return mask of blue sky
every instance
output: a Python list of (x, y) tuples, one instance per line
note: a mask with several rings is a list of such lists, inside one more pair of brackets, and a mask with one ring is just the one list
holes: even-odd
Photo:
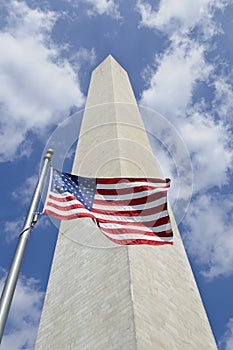
[[(219, 349), (233, 350), (233, 313), (232, 298), (233, 250), (232, 137), (232, 116), (233, 104), (232, 75), (233, 48), (232, 43), (233, 19), (233, 5), (231, 0), (185, 0), (177, 2), (170, 0), (146, 1), (101, 0), (7, 1), (0, 0), (0, 7), (0, 178), (0, 187), (2, 202), (0, 217), (1, 224), (0, 243), (0, 284), (2, 285), (11, 260), (36, 181), (44, 148), (48, 140), (67, 117), (84, 107), (91, 72), (108, 54), (112, 54), (127, 71), (139, 104), (159, 113), (187, 152), (185, 156), (188, 164), (183, 170), (178, 144), (168, 135), (164, 135), (164, 145), (169, 145), (173, 160), (164, 152), (158, 152), (157, 156), (165, 174), (180, 186), (178, 202), (185, 205), (185, 218), (175, 210), (183, 239)], [(2, 349), (33, 349), (45, 290), (57, 235), (57, 228), (47, 217), (43, 217), (34, 230), (29, 242), (3, 342)], [(147, 129), (154, 135), (153, 124), (144, 116)], [(64, 162), (69, 172), (70, 157)], [(175, 202), (177, 191), (173, 192), (171, 202)]]

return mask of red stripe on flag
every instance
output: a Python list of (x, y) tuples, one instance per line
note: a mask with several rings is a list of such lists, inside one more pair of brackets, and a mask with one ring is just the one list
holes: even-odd
[(52, 199), (58, 202), (67, 202), (73, 200), (77, 200), (77, 198), (75, 196), (71, 195), (67, 195), (63, 197), (60, 197), (54, 196), (51, 192), (48, 197), (50, 198), (47, 200)]
[(60, 220), (70, 220), (72, 219), (84, 217), (88, 217), (93, 218), (93, 216), (90, 212), (90, 214), (84, 214), (78, 213), (80, 214), (74, 213), (75, 214), (65, 215), (59, 214), (51, 210), (47, 209), (46, 210), (45, 208), (44, 213), (52, 216)]
[(132, 178), (128, 177), (126, 178), (98, 178), (97, 180), (97, 184), (114, 184), (128, 182), (134, 183), (135, 182), (148, 182), (155, 183), (168, 184), (170, 183), (170, 179), (166, 178), (167, 179), (155, 178)]
[(52, 207), (61, 211), (69, 211), (74, 209), (78, 209), (78, 208), (87, 210), (89, 209), (87, 209), (81, 204), (79, 204), (79, 203), (66, 206), (62, 206), (58, 204), (51, 202), (47, 202), (47, 207)]
[[(113, 220), (108, 218), (109, 219), (96, 219), (100, 222), (104, 223), (121, 224), (126, 226), (129, 225), (135, 225), (140, 224), (145, 226), (149, 228), (151, 227), (155, 227), (160, 226), (166, 224), (170, 222), (169, 216), (167, 216), (159, 219), (147, 221), (142, 223), (138, 223), (137, 221), (133, 221), (129, 222), (122, 220)], [(122, 216), (122, 218), (123, 220), (124, 216)]]
[(162, 238), (160, 237), (165, 237), (167, 238), (172, 236), (172, 231), (171, 229), (166, 231), (157, 232), (153, 232), (143, 231), (143, 227), (142, 227), (137, 230), (138, 229), (133, 229), (131, 228), (127, 230), (126, 228), (106, 228), (101, 226), (101, 224), (100, 223), (101, 230), (105, 232), (105, 233), (109, 233), (114, 235), (125, 234), (129, 232), (136, 235), (136, 234), (140, 234), (140, 235), (144, 234), (146, 238), (146, 236), (157, 237)]
[[(147, 186), (139, 186), (135, 187), (129, 187), (113, 189), (107, 189), (109, 188), (103, 189), (97, 188), (96, 190), (96, 194), (105, 195), (113, 195), (120, 196), (126, 194), (138, 193), (141, 192), (141, 193), (151, 191), (156, 189), (155, 187)], [(166, 193), (167, 189), (165, 188), (157, 188), (158, 191), (165, 191)], [(142, 195), (145, 195), (149, 193), (146, 193)]]

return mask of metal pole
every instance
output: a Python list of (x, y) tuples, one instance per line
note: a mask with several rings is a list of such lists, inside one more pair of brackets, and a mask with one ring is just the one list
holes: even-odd
[(5, 283), (0, 302), (0, 344), (2, 339), (3, 334), (9, 311), (14, 293), (25, 251), (30, 234), (36, 222), (36, 212), (38, 205), (40, 197), (41, 189), (42, 191), (44, 181), (48, 166), (51, 160), (52, 156), (54, 152), (52, 149), (48, 149), (44, 158), (44, 161), (40, 176), (33, 196), (29, 210), (27, 216), (25, 220), (24, 227), (19, 237), (18, 243), (15, 252), (8, 275)]

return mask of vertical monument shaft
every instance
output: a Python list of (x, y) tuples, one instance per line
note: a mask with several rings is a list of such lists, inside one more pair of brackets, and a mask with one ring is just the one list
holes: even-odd
[[(107, 240), (90, 219), (78, 219), (62, 223), (60, 229), (46, 295), (36, 343), (36, 350), (48, 349), (107, 350), (172, 350), (176, 349), (191, 350), (207, 350), (217, 349), (214, 339), (175, 221), (171, 213), (174, 236), (174, 246), (117, 246)], [(73, 166), (73, 173), (84, 176), (97, 177), (160, 177), (160, 171), (152, 152), (127, 74), (110, 55), (96, 69), (93, 73), (90, 85), (79, 139)]]

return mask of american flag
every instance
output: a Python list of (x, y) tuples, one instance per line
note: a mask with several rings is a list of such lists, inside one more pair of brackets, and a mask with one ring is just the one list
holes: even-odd
[(167, 208), (167, 191), (170, 186), (170, 179), (148, 178), (88, 178), (60, 172), (52, 168), (49, 188), (43, 212), (62, 220), (68, 220), (83, 217), (90, 217), (98, 226), (105, 236), (115, 243), (127, 245), (142, 244), (156, 245), (173, 244), (172, 229)]

